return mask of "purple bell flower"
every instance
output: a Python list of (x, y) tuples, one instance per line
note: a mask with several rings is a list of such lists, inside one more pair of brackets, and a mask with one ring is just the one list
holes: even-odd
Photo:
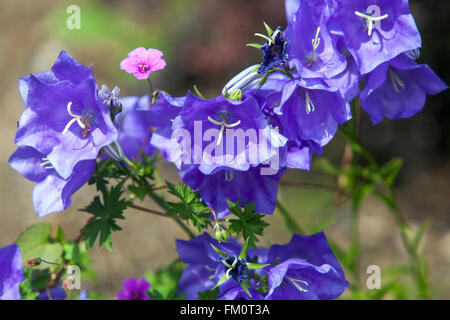
[(297, 4), (292, 1), (287, 1), (286, 6), (286, 11), (288, 20), (288, 24), (285, 31), (285, 37), (287, 41), (287, 51), (289, 58), (289, 63), (290, 67), (295, 67), (300, 77), (305, 78), (332, 78), (345, 70), (347, 62), (344, 56), (337, 51), (336, 41), (329, 32), (328, 27), (328, 22), (334, 11), (334, 2), (323, 0), (307, 0)]
[(267, 273), (269, 289), (266, 296), (266, 300), (317, 300), (334, 299), (341, 295), (349, 285), (341, 268), (339, 263), (329, 247), (327, 240), (323, 232), (309, 236), (303, 236), (294, 234), (290, 242), (285, 245), (275, 245), (271, 246), (266, 256), (261, 257), (258, 261), (260, 263), (270, 263), (275, 266), (261, 270)]
[(68, 53), (62, 50), (51, 70), (31, 75), (19, 79), (19, 88), (26, 108), (19, 122), (15, 142), (19, 146), (30, 146), (45, 156), (58, 175), (64, 179), (69, 179), (78, 163), (85, 160), (95, 160), (102, 147), (109, 145), (117, 140), (117, 131), (111, 120), (109, 106), (105, 106), (97, 94), (98, 86), (93, 76), (91, 69), (82, 65), (71, 57)]
[(367, 75), (365, 87), (360, 96), (361, 105), (362, 109), (370, 115), (373, 124), (379, 124), (385, 117), (391, 120), (411, 117), (418, 113), (424, 107), (426, 99), (426, 95), (433, 95), (449, 88), (426, 64), (419, 64), (414, 61), (409, 53), (405, 53), (398, 56), (390, 61), (383, 63)]
[(421, 46), (421, 38), (414, 19), (409, 10), (408, 0), (336, 0), (336, 7), (328, 26), (331, 32), (340, 39), (344, 41), (344, 45), (353, 56), (360, 70), (363, 75), (373, 70), (379, 65), (392, 59), (403, 52), (417, 48)]
[(148, 300), (147, 292), (151, 285), (146, 279), (142, 278), (142, 279), (131, 278), (123, 281), (123, 290), (119, 291), (115, 300)]
[(20, 248), (16, 244), (12, 244), (7, 246), (0, 249), (0, 300), (20, 300), (21, 298), (19, 287), (21, 283), (25, 280), (25, 276), (23, 272), (22, 259)]

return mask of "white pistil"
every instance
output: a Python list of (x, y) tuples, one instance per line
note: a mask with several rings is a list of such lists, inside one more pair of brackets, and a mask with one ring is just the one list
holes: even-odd
[(69, 102), (67, 105), (67, 110), (70, 116), (73, 117), (67, 124), (64, 129), (62, 133), (63, 134), (65, 134), (69, 129), (74, 122), (77, 122), (79, 126), (83, 129), (85, 129), (86, 125), (82, 122), (82, 116), (73, 114), (71, 110), (72, 102)]
[(319, 35), (320, 31), (320, 27), (318, 27), (316, 31), (315, 37), (311, 40), (313, 50), (306, 55), (306, 59), (308, 60), (308, 64), (305, 66), (308, 67), (310, 66), (319, 59), (317, 57), (316, 55), (316, 51), (320, 44), (320, 40), (321, 42)]
[(320, 39), (319, 35), (320, 31), (320, 27), (318, 27), (316, 33), (315, 38), (313, 39), (312, 40), (313, 51), (314, 53), (319, 46), (320, 44)]
[(355, 10), (354, 14), (362, 18), (367, 20), (368, 34), (370, 37), (372, 34), (373, 28), (376, 21), (380, 21), (385, 19), (388, 18), (388, 14), (385, 14), (381, 16), (372, 16), (356, 11)]
[(314, 104), (309, 95), (308, 90), (305, 89), (305, 95), (306, 111), (308, 115), (315, 110), (315, 108)]
[(40, 165), (40, 166), (44, 166), (44, 169), (51, 169), (55, 168), (53, 167), (48, 159), (49, 158), (43, 157), (42, 160), (43, 161)]
[(389, 68), (389, 74), (391, 78), (392, 83), (394, 87), (394, 90), (398, 93), (400, 92), (398, 87), (397, 84), (403, 89), (405, 89), (405, 85), (403, 81), (398, 77), (398, 75), (393, 72), (391, 68)]
[(237, 126), (241, 123), (241, 119), (236, 122), (232, 124), (228, 124), (224, 121), (222, 121), (220, 122), (215, 120), (209, 116), (208, 115), (208, 120), (212, 123), (220, 126), (219, 136), (218, 137), (217, 141), (217, 145), (220, 145), (225, 128), (232, 128)]
[(294, 279), (290, 277), (287, 277), (287, 278), (294, 286), (297, 289), (301, 292), (307, 292), (310, 290), (305, 289), (302, 287), (301, 287), (299, 283), (303, 284), (307, 286), (309, 286), (307, 282), (302, 280)]

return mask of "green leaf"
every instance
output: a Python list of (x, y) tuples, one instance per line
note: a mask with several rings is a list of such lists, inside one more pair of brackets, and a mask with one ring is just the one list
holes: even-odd
[(200, 92), (196, 85), (193, 85), (194, 90), (197, 96), (201, 98), (206, 100), (205, 96)]
[(210, 244), (212, 248), (213, 248), (216, 253), (226, 258), (228, 258), (230, 255), (224, 252), (217, 248), (212, 244)]
[(220, 286), (228, 280), (227, 275), (226, 277), (226, 273), (223, 274), (223, 275), (215, 285), (212, 289), (213, 290), (214, 290)]
[(24, 270), (25, 280), (21, 283), (19, 287), (21, 298), (23, 300), (36, 300), (39, 294), (31, 289), (33, 289), (33, 288), (31, 280), (32, 278), (33, 273), (33, 269), (29, 268), (24, 268)]
[(273, 31), (271, 27), (265, 22), (263, 22), (264, 25), (268, 35), (269, 35), (269, 36), (273, 34)]
[[(28, 228), (20, 235), (16, 241), (16, 244), (20, 247), (23, 261), (24, 262), (34, 258), (40, 258), (51, 262), (55, 262), (62, 257), (62, 245), (58, 243), (50, 243), (51, 239), (51, 225), (48, 223), (38, 223), (40, 224), (33, 225)], [(48, 264), (43, 263), (37, 268), (42, 269), (50, 268)]]
[(79, 210), (93, 214), (96, 218), (81, 229), (81, 232), (85, 234), (85, 238), (91, 248), (99, 235), (99, 247), (106, 247), (108, 250), (113, 251), (112, 242), (112, 233), (122, 229), (116, 223), (116, 219), (126, 219), (123, 215), (124, 210), (131, 204), (131, 202), (120, 197), (123, 195), (122, 184), (118, 184), (117, 186), (112, 186), (110, 190), (106, 189), (102, 191), (103, 197), (103, 203), (97, 195), (93, 200), (86, 208)]
[(249, 289), (251, 286), (250, 281), (248, 279), (244, 279), (240, 285), (241, 287), (246, 293), (249, 297), (252, 297), (251, 293), (250, 295)]
[(379, 172), (383, 179), (385, 183), (388, 187), (392, 186), (399, 172), (402, 167), (404, 162), (403, 159), (399, 158), (393, 158), (385, 164), (379, 169)]
[(247, 241), (249, 246), (256, 249), (256, 242), (260, 241), (258, 240), (257, 236), (262, 236), (264, 230), (269, 224), (263, 221), (263, 215), (259, 214), (254, 211), (255, 203), (249, 204), (245, 204), (243, 211), (239, 202), (239, 200), (235, 203), (228, 201), (229, 210), (239, 218), (237, 219), (228, 219), (230, 225), (228, 229), (229, 233), (242, 234), (245, 241), (249, 240)]
[(210, 215), (210, 210), (206, 204), (201, 199), (199, 194), (191, 189), (188, 185), (182, 184), (172, 184), (166, 181), (168, 188), (168, 192), (181, 200), (181, 202), (167, 202), (168, 207), (167, 214), (169, 216), (179, 217), (184, 220), (190, 220), (199, 232), (211, 224)]
[(198, 300), (216, 300), (219, 293), (220, 293), (220, 289), (218, 288), (213, 289), (215, 290), (208, 290), (201, 292), (198, 293)]
[(352, 202), (353, 210), (358, 211), (363, 201), (368, 195), (372, 193), (374, 189), (374, 185), (371, 183), (367, 183), (358, 187), (353, 191), (352, 196), (353, 204)]
[(247, 269), (250, 270), (256, 270), (261, 269), (265, 267), (271, 265), (269, 264), (262, 264), (247, 262), (246, 265), (247, 265)]
[(147, 194), (147, 190), (145, 187), (141, 186), (138, 187), (133, 185), (129, 185), (128, 188), (128, 189), (131, 193), (142, 201), (143, 201), (145, 197)]
[(336, 223), (336, 220), (334, 216), (331, 216), (322, 221), (318, 224), (312, 227), (309, 231), (309, 233), (314, 234), (318, 233), (322, 231), (328, 227)]
[(417, 251), (419, 245), (422, 238), (426, 231), (429, 227), (431, 222), (427, 221), (423, 223), (419, 225), (419, 226), (415, 232), (410, 242), (410, 247), (411, 245), (412, 250)]
[(249, 238), (247, 238), (244, 243), (242, 247), (239, 255), (239, 259), (243, 259), (246, 260), (247, 256), (247, 251), (249, 242)]
[(158, 270), (147, 273), (145, 277), (151, 284), (151, 288), (149, 292), (150, 299), (159, 300), (178, 300), (183, 298), (183, 295), (178, 295), (178, 286), (179, 280), (182, 274), (185, 267), (184, 263), (177, 259), (167, 267), (158, 269)]

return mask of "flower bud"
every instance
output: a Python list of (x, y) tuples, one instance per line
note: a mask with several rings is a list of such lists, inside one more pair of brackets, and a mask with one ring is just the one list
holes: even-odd
[(39, 266), (42, 262), (41, 258), (37, 257), (38, 258), (29, 259), (31, 260), (26, 261), (26, 265), (29, 267), (34, 267)]

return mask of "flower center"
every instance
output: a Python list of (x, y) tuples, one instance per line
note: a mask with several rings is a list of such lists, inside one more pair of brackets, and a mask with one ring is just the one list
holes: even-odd
[(307, 54), (306, 57), (308, 64), (305, 66), (308, 67), (318, 60), (318, 58), (316, 54), (316, 51), (320, 44), (320, 39), (319, 35), (320, 31), (320, 27), (318, 27), (316, 31), (315, 37), (312, 40), (312, 51)]
[(90, 124), (90, 120), (91, 121), (95, 119), (95, 115), (92, 111), (86, 110), (84, 114), (83, 115), (79, 115), (73, 114), (71, 110), (72, 102), (67, 103), (67, 110), (69, 114), (72, 118), (66, 125), (62, 133), (63, 134), (65, 134), (75, 122), (79, 125), (82, 130), (81, 131), (83, 137), (86, 137), (88, 134), (92, 129)]
[(286, 277), (291, 284), (294, 285), (295, 288), (301, 292), (306, 292), (310, 291), (306, 289), (301, 286), (301, 284), (308, 286), (309, 286), (308, 282), (302, 280), (294, 279), (290, 277)]
[(51, 164), (47, 157), (43, 157), (42, 160), (43, 161), (40, 165), (40, 166), (44, 166), (44, 169), (52, 169), (54, 168)]
[(401, 89), (405, 89), (405, 85), (403, 81), (399, 78), (397, 74), (395, 74), (393, 70), (390, 67), (389, 69), (389, 73), (394, 89), (398, 94), (400, 91), (398, 87), (399, 85)]
[(146, 64), (144, 63), (142, 63), (138, 65), (138, 67), (140, 71), (140, 72), (144, 73), (148, 71), (149, 71), (150, 67)]
[(237, 126), (241, 123), (241, 119), (231, 124), (228, 123), (230, 118), (230, 115), (228, 111), (224, 110), (218, 113), (219, 122), (209, 116), (207, 117), (210, 122), (214, 124), (219, 125), (220, 127), (219, 135), (217, 139), (217, 145), (220, 145), (225, 128), (227, 129), (232, 128)]
[(223, 264), (224, 264), (226, 272), (226, 277), (229, 281), (230, 278), (236, 281), (236, 282), (241, 283), (243, 278), (244, 279), (248, 278), (248, 274), (247, 276), (246, 271), (247, 268), (246, 263), (244, 259), (239, 259), (235, 257), (229, 256), (229, 257), (225, 259), (221, 257), (220, 259)]
[(354, 14), (359, 17), (362, 18), (364, 26), (367, 28), (368, 35), (371, 36), (374, 28), (379, 28), (380, 26), (380, 21), (386, 19), (390, 15), (386, 14), (380, 16), (380, 9), (378, 6), (374, 5), (373, 6), (369, 6), (366, 13), (358, 12), (360, 11), (355, 11)]

